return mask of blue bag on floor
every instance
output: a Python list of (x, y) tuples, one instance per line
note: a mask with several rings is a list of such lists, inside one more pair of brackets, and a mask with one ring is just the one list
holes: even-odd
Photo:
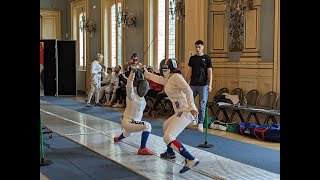
[(254, 130), (258, 125), (246, 122), (240, 122), (238, 128), (239, 128), (239, 132), (242, 134), (250, 136), (254, 136)]
[(267, 124), (269, 125), (264, 125), (256, 127), (254, 130), (254, 135), (257, 139), (262, 140), (272, 141), (276, 142), (280, 142), (280, 124), (273, 124), (271, 125)]

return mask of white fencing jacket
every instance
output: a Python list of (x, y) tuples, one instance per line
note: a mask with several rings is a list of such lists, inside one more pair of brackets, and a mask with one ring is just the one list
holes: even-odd
[(181, 74), (177, 73), (171, 74), (168, 79), (165, 78), (145, 71), (144, 74), (146, 78), (152, 80), (152, 81), (166, 86), (164, 88), (166, 94), (169, 98), (174, 108), (175, 113), (181, 112), (185, 112), (185, 111), (189, 112), (192, 110), (196, 110), (194, 111), (198, 112), (198, 110), (195, 105), (194, 100), (193, 93), (190, 87), (185, 80)]
[(99, 72), (103, 69), (102, 68), (99, 62), (100, 61), (94, 60), (91, 65), (91, 82), (95, 82), (93, 83), (96, 84), (100, 85), (101, 79), (101, 74), (97, 73)]
[(140, 97), (137, 93), (137, 92), (136, 88), (133, 87), (133, 83), (135, 74), (131, 71), (127, 81), (126, 90), (127, 95), (126, 96), (126, 107), (123, 116), (125, 117), (123, 118), (128, 118), (137, 121), (141, 121), (143, 114), (143, 112), (146, 106), (146, 102), (144, 97)]

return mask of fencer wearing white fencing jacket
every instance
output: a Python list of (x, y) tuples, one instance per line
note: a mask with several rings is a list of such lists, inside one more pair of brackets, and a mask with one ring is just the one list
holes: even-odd
[(91, 83), (95, 85), (96, 87), (100, 88), (101, 86), (101, 74), (99, 73), (102, 69), (102, 67), (99, 62), (98, 60), (94, 60), (91, 65)]
[[(164, 131), (163, 140), (167, 144), (167, 149), (164, 153), (160, 154), (160, 157), (170, 159), (174, 159), (175, 155), (174, 151), (178, 152), (186, 159), (185, 163), (184, 167), (178, 172), (183, 173), (189, 170), (201, 162), (196, 157), (192, 156), (184, 146), (176, 139), (179, 134), (184, 130), (186, 126), (196, 119), (196, 114), (198, 114), (198, 111), (194, 103), (193, 93), (191, 89), (180, 73), (170, 73), (171, 70), (164, 73), (164, 77), (160, 76), (150, 73), (144, 69), (144, 74), (146, 78), (160, 84), (165, 85), (164, 89), (166, 94), (169, 98), (173, 106), (175, 113), (163, 123), (163, 133)], [(177, 65), (174, 66), (171, 69), (177, 68)], [(168, 63), (168, 67), (172, 66)]]
[(136, 74), (131, 71), (127, 81), (126, 90), (127, 95), (126, 96), (126, 107), (123, 116), (125, 117), (123, 118), (128, 118), (137, 121), (141, 121), (143, 114), (143, 112), (146, 106), (146, 102), (144, 97), (140, 97), (137, 93), (137, 91), (136, 87), (133, 87), (133, 82)]
[(196, 107), (194, 102), (193, 93), (184, 79), (182, 75), (178, 73), (174, 73), (172, 74), (167, 78), (150, 73), (147, 71), (145, 71), (144, 74), (146, 78), (152, 80), (152, 81), (166, 86), (164, 88), (166, 94), (169, 98), (174, 108), (175, 113), (182, 112), (189, 112), (192, 110), (198, 111)]

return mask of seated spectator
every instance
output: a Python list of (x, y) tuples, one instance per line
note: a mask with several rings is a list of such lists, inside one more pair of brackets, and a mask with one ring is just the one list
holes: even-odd
[[(148, 83), (149, 81), (150, 88), (148, 92), (145, 97), (151, 97), (155, 99), (156, 99), (157, 96), (159, 92), (161, 92), (163, 89), (163, 85), (156, 83), (151, 80), (147, 79)], [(152, 66), (150, 66), (147, 68), (148, 72), (156, 74), (160, 76), (160, 73), (157, 73), (154, 71)], [(147, 102), (147, 107), (146, 111), (150, 108), (151, 110), (153, 105), (154, 104)]]
[[(156, 110), (158, 110), (158, 105), (160, 104), (161, 100), (163, 100), (166, 96), (167, 98), (167, 96), (164, 91), (164, 87), (163, 87), (161, 92), (158, 93), (155, 99), (156, 99), (151, 109), (148, 114), (152, 116), (154, 116)], [(159, 67), (160, 71), (161, 72), (157, 75), (164, 76), (163, 74), (163, 70), (161, 69), (166, 68), (165, 65), (165, 63), (166, 59), (163, 59), (160, 63)]]
[(127, 64), (124, 69), (125, 69), (125, 73), (121, 74), (118, 76), (119, 80), (119, 88), (117, 88), (116, 93), (116, 104), (111, 107), (120, 108), (121, 108), (125, 107), (126, 91), (127, 77), (129, 76), (130, 72), (130, 66)]
[(148, 114), (151, 116), (154, 116), (156, 110), (157, 111), (158, 109), (158, 105), (160, 104), (161, 100), (162, 100), (166, 97), (169, 97), (165, 94), (164, 90), (160, 92), (159, 92), (156, 97), (155, 100), (156, 98), (155, 102), (152, 107)]
[[(110, 84), (112, 77), (112, 68), (108, 67), (110, 68), (107, 68), (107, 72), (106, 72), (102, 74), (101, 87), (99, 94), (99, 99), (101, 100), (104, 96), (107, 89), (109, 90), (110, 86)], [(103, 69), (105, 69), (105, 66), (103, 66)], [(110, 97), (109, 99), (106, 100), (109, 101)]]
[(103, 74), (102, 75), (101, 86), (105, 86), (110, 84), (112, 76), (112, 71), (113, 73), (112, 68), (108, 67), (110, 68), (107, 68), (106, 72)]
[[(110, 86), (107, 87), (105, 91), (106, 99), (106, 103), (103, 105), (111, 107), (116, 99), (116, 90), (120, 87), (119, 84), (119, 76), (121, 73), (121, 67), (122, 66), (118, 65), (114, 67), (114, 74), (113, 74), (110, 82)], [(111, 100), (109, 100), (110, 98), (111, 95)]]

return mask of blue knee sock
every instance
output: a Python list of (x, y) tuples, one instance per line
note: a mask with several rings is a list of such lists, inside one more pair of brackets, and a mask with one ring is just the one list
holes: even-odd
[(143, 131), (141, 139), (141, 147), (140, 148), (142, 149), (146, 147), (146, 145), (150, 132), (146, 131)]
[(123, 135), (123, 132), (119, 137), (118, 139), (119, 141), (125, 138)]
[(180, 152), (181, 155), (189, 160), (194, 160), (194, 158), (182, 145), (182, 149), (183, 148)]
[(173, 150), (174, 149), (179, 152), (182, 156), (189, 160), (194, 160), (194, 158), (186, 149), (181, 143), (176, 140), (173, 141), (167, 145), (170, 145), (170, 147), (173, 146)]
[(171, 143), (170, 142), (167, 146), (167, 151), (170, 155), (174, 155), (175, 154), (172, 148), (170, 147)]

